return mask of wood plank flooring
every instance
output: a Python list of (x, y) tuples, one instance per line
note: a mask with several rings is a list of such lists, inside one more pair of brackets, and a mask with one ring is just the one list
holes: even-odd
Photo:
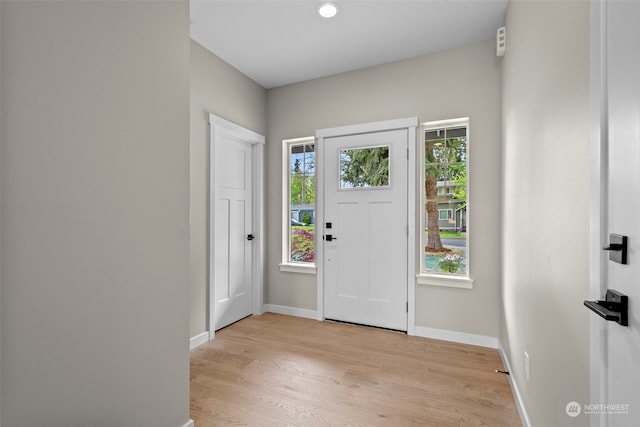
[(494, 371), (504, 369), (497, 350), (409, 336), (405, 334), (360, 326), (312, 320), (267, 313), (261, 316), (251, 316), (216, 333), (215, 339), (191, 352), (191, 416), (197, 427), (220, 426), (454, 426), (522, 426), (506, 376)]

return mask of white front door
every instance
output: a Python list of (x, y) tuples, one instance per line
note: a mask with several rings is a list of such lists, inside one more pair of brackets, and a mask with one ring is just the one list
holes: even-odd
[(324, 249), (324, 318), (407, 331), (408, 224), (407, 201), (408, 129), (387, 131), (325, 138), (323, 142), (324, 174), (324, 213), (323, 217)]
[(603, 404), (607, 406), (582, 408), (586, 411), (596, 412), (592, 424), (613, 427), (640, 426), (640, 76), (640, 2), (612, 1), (603, 4), (600, 10), (606, 18), (601, 33), (606, 41), (606, 53), (601, 60), (605, 63), (602, 98), (604, 107), (602, 112), (604, 158), (602, 170), (603, 196), (602, 203), (603, 229), (601, 247), (614, 243), (607, 237), (610, 232), (628, 237), (628, 253), (626, 265), (609, 260), (608, 252), (619, 253), (621, 251), (603, 251), (602, 256), (607, 258), (602, 264), (600, 299), (604, 299), (606, 290), (616, 290), (628, 297), (628, 327), (595, 317), (591, 338), (600, 341), (599, 356), (600, 372), (591, 372), (600, 378), (600, 396), (592, 396), (593, 404)]
[(219, 126), (211, 129), (215, 134), (212, 148), (213, 171), (211, 184), (213, 189), (211, 206), (213, 213), (212, 217), (211, 244), (213, 266), (210, 272), (210, 280), (213, 280), (213, 301), (214, 331), (252, 314), (252, 287), (253, 253), (252, 218), (253, 182), (252, 169), (253, 165), (252, 152), (252, 145), (228, 129)]

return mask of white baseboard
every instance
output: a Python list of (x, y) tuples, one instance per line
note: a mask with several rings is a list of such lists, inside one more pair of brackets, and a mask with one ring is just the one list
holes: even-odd
[(190, 419), (187, 423), (186, 423), (181, 427), (195, 427), (195, 425), (194, 421)]
[(415, 326), (414, 331), (414, 335), (416, 336), (454, 342), (491, 348), (498, 349), (498, 339), (494, 337), (485, 336), (438, 329), (419, 326)]
[(206, 343), (210, 341), (210, 333), (207, 331), (191, 338), (190, 341), (190, 350), (192, 350), (201, 345)]
[(318, 319), (317, 315), (317, 311), (313, 310), (303, 309), (292, 307), (278, 305), (272, 304), (264, 304), (264, 311), (273, 313), (293, 316), (311, 319), (316, 320)]
[[(509, 381), (515, 401), (522, 423), (524, 427), (531, 427), (531, 423), (523, 403), (522, 397), (514, 380), (513, 375), (509, 374)], [(502, 361), (506, 371), (511, 373), (512, 371), (509, 361), (507, 357), (501, 344), (498, 348)]]

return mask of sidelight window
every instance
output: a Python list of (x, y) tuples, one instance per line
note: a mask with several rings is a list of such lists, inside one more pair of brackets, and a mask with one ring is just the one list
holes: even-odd
[(424, 176), (422, 195), (423, 248), (422, 275), (435, 275), (461, 279), (469, 276), (469, 269), (468, 190), (468, 119), (464, 118), (423, 124), (422, 133)]
[(294, 267), (313, 267), (315, 263), (315, 229), (316, 207), (315, 203), (316, 185), (315, 139), (311, 137), (283, 140), (283, 261), (280, 267), (284, 270), (300, 271)]

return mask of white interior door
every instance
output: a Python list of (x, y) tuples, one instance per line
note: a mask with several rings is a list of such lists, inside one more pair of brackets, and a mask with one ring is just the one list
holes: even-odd
[(407, 171), (408, 129), (396, 130), (326, 138), (323, 142), (324, 174), (324, 212), (323, 216), (324, 250), (324, 318), (407, 331), (407, 272), (408, 258)]
[[(613, 427), (640, 426), (640, 76), (640, 2), (611, 1), (604, 3), (600, 10), (606, 18), (601, 33), (606, 39), (604, 61), (603, 99), (605, 107), (602, 112), (605, 134), (604, 138), (605, 156), (609, 163), (603, 165), (603, 209), (605, 236), (610, 233), (628, 236), (628, 264), (624, 265), (607, 259), (603, 264), (604, 274), (600, 298), (604, 300), (606, 289), (615, 289), (628, 297), (628, 326), (596, 318), (597, 326), (591, 337), (600, 341), (599, 358), (601, 372), (591, 372), (600, 377), (600, 396), (594, 396), (593, 403), (607, 406), (583, 408), (596, 413), (591, 424)], [(604, 240), (603, 246), (613, 242)]]
[(628, 2), (612, 1), (607, 4), (608, 92), (609, 135), (608, 206), (609, 232), (627, 235), (629, 240), (628, 266), (608, 261), (607, 288), (618, 290), (629, 297), (629, 326), (624, 327), (612, 322), (607, 322), (607, 358), (606, 362), (607, 382), (607, 403), (628, 405), (629, 413), (608, 414), (608, 426), (640, 426), (640, 24), (640, 2)]
[(252, 153), (252, 145), (234, 133), (222, 127), (216, 127), (215, 132), (214, 145), (212, 187), (214, 187), (212, 205), (213, 213), (211, 247), (213, 263), (210, 280), (213, 280), (214, 305), (213, 310), (215, 331), (252, 314), (253, 246), (254, 242), (252, 234), (253, 215), (252, 202), (253, 198)]

